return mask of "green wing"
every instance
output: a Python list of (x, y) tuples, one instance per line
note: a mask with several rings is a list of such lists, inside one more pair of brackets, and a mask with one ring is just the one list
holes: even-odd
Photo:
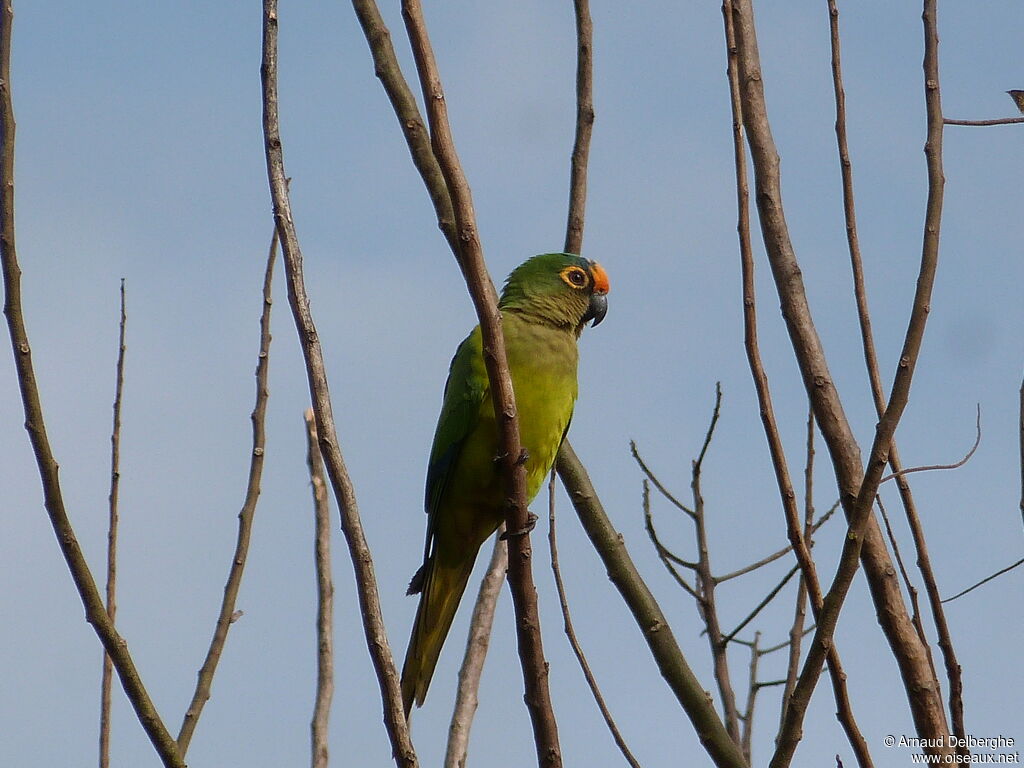
[[(425, 511), (429, 515), (424, 555), (424, 564), (429, 556), (440, 504), (465, 441), (477, 425), (482, 404), (489, 390), (489, 384), (483, 362), (481, 333), (478, 326), (459, 346), (452, 360), (444, 392), (443, 403), (435, 433), (427, 473), (425, 496)], [(422, 567), (410, 585), (410, 594), (419, 591)]]

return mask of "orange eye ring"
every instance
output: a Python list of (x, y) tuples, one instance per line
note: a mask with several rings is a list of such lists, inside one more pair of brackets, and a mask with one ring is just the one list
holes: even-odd
[(564, 282), (576, 289), (581, 289), (585, 288), (589, 285), (590, 279), (586, 271), (577, 266), (569, 266), (561, 271), (560, 275)]

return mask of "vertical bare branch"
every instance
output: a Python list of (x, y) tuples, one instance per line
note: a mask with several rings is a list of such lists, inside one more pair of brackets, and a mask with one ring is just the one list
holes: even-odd
[(93, 627), (110, 657), (128, 698), (162, 762), (169, 768), (184, 768), (184, 763), (171, 736), (156, 710), (145, 688), (128, 650), (127, 643), (116, 631), (76, 537), (65, 508), (58, 476), (58, 466), (48, 441), (22, 308), (21, 289), (21, 272), (16, 253), (14, 218), (14, 178), (15, 124), (12, 101), (10, 64), (13, 11), (11, 0), (1, 0), (0, 5), (0, 263), (2, 267), (4, 290), (4, 308), (25, 416), (25, 425), (38, 466), (46, 509), (58, 543), (85, 609), (86, 619)]
[(465, 768), (471, 724), (477, 708), (479, 683), (489, 645), (496, 605), (506, 574), (508, 558), (506, 541), (500, 537), (505, 528), (502, 524), (496, 537), (488, 567), (481, 583), (473, 610), (464, 658), (459, 672), (456, 700), (450, 724), (444, 768)]
[[(795, 603), (794, 618), (789, 634), (787, 673), (785, 680), (780, 711), (780, 730), (785, 720), (786, 708), (799, 674), (799, 665), (806, 612), (808, 590), (806, 578), (801, 574)], [(814, 439), (815, 432), (813, 410), (809, 407), (807, 427), (805, 471), (804, 518), (803, 537), (810, 547), (810, 536), (813, 529), (814, 506), (813, 499)]]
[(564, 250), (569, 253), (580, 254), (582, 250), (587, 188), (587, 176), (590, 144), (595, 115), (593, 103), (593, 61), (592, 57), (593, 29), (588, 0), (574, 0), (577, 41), (576, 99), (576, 124), (574, 145), (571, 157), (571, 169), (569, 203)]
[[(125, 294), (125, 282), (123, 277), (120, 282), (120, 309), (118, 354), (116, 365), (116, 378), (111, 441), (111, 470), (110, 491), (108, 499), (109, 512), (106, 585), (106, 610), (111, 622), (116, 625), (116, 592), (118, 513), (121, 412), (124, 378), (126, 317)], [(99, 768), (108, 768), (110, 757), (111, 707), (111, 695), (113, 666), (109, 655), (104, 651), (101, 682)]]
[(353, 6), (370, 48), (375, 67), (375, 74), (380, 79), (402, 129), (414, 164), (421, 176), (435, 209), (439, 227), (453, 251), (458, 253), (459, 241), (455, 229), (455, 219), (450, 196), (440, 167), (432, 149), (428, 132), (412, 91), (403, 75), (391, 41), (391, 36), (374, 0), (353, 0)]
[(758, 671), (758, 664), (761, 653), (759, 646), (761, 632), (755, 632), (754, 639), (750, 647), (751, 656), (748, 669), (748, 695), (745, 710), (742, 717), (743, 727), (741, 745), (747, 760), (752, 763), (752, 730), (756, 699), (759, 688), (757, 677)]
[[(841, 172), (847, 237), (853, 275), (854, 290), (865, 361), (877, 414), (880, 418), (885, 412), (886, 404), (870, 319), (856, 220), (852, 170), (847, 138), (845, 96), (842, 77), (839, 23), (839, 12), (836, 0), (828, 0), (833, 84), (836, 107), (836, 133)], [(899, 491), (918, 556), (918, 561), (936, 628), (950, 686), (949, 703), (953, 732), (962, 740), (964, 736), (961, 669), (956, 657), (925, 540), (923, 528), (909, 484), (902, 476), (898, 481)], [(889, 464), (894, 474), (901, 474), (902, 463), (894, 440), (889, 451)], [(927, 650), (927, 642), (919, 617), (916, 623), (923, 644)]]
[(499, 440), (506, 494), (509, 500), (505, 523), (509, 536), (509, 580), (515, 609), (518, 644), (525, 685), (525, 699), (533, 727), (539, 765), (555, 767), (562, 764), (556, 724), (549, 694), (547, 664), (544, 658), (536, 593), (530, 568), (531, 548), (527, 527), (526, 479), (515, 399), (507, 361), (496, 294), (487, 271), (477, 230), (471, 192), (456, 151), (448, 119), (444, 93), (419, 0), (402, 0), (402, 13), (412, 47), (427, 110), (432, 145), (451, 197), (460, 245), (455, 255), (464, 276), (480, 322), (487, 371), (496, 420), (499, 426)]
[(564, 630), (594, 698), (614, 740), (628, 764), (634, 768), (640, 768), (639, 763), (629, 749), (609, 710), (574, 630), (569, 610), (567, 595), (561, 574), (558, 556), (556, 532), (555, 503), (555, 471), (553, 470), (548, 484), (549, 500), (549, 530), (548, 537), (552, 570), (559, 598), (564, 624)]
[(311, 768), (327, 768), (329, 763), (328, 732), (331, 705), (334, 689), (333, 644), (333, 602), (334, 588), (331, 571), (331, 529), (328, 493), (319, 446), (313, 410), (309, 408), (304, 414), (307, 442), (307, 462), (309, 467), (314, 504), (315, 520), (315, 539), (314, 556), (317, 586), (317, 681), (314, 710), (311, 722)]
[(639, 626), (662, 675), (689, 717), (702, 744), (718, 768), (740, 768), (747, 765), (741, 750), (728, 734), (711, 700), (687, 663), (657, 602), (635, 568), (622, 539), (607, 516), (584, 468), (569, 443), (564, 441), (556, 459), (556, 468), (587, 534), (605, 565), (610, 579), (619, 591)]
[(354, 491), (338, 442), (322, 352), (304, 284), (301, 250), (291, 211), (284, 166), (279, 123), (277, 85), (277, 51), (278, 21), (276, 0), (263, 0), (263, 46), (261, 72), (265, 150), (275, 220), (282, 247), (288, 281), (288, 296), (303, 352), (322, 455), (340, 511), (342, 528), (353, 565), (365, 637), (380, 687), (386, 727), (396, 763), (401, 768), (415, 768), (418, 764), (404, 715), (398, 675), (390, 649), (382, 616), (371, 554), (364, 535)]
[(238, 532), (218, 617), (207, 654), (199, 671), (193, 696), (184, 716), (177, 740), (181, 754), (185, 755), (203, 709), (211, 694), (212, 681), (225, 646), (228, 632), (235, 619), (235, 608), (246, 562), (255, 510), (259, 496), (265, 450), (265, 414), (269, 394), (268, 380), (269, 351), (271, 340), (270, 325), (272, 301), (271, 284), (279, 237), (275, 229), (271, 240), (265, 270), (262, 293), (262, 305), (258, 359), (255, 373), (256, 387), (255, 405), (250, 417), (252, 425), (252, 448), (245, 497), (238, 516)]
[[(936, 681), (908, 616), (878, 524), (871, 512), (874, 497), (895, 429), (906, 405), (924, 331), (936, 266), (938, 225), (934, 205), (941, 202), (941, 184), (930, 161), (932, 185), (926, 239), (911, 318), (886, 412), (878, 424), (866, 471), (861, 463), (860, 452), (838, 396), (811, 316), (804, 287), (783, 212), (778, 155), (768, 121), (751, 0), (732, 0), (743, 123), (753, 160), (762, 233), (792, 344), (816, 417), (832, 459), (850, 529), (844, 543), (843, 556), (821, 614), (804, 669), (791, 700), (773, 766), (779, 768), (791, 762), (807, 703), (820, 675), (842, 604), (857, 569), (857, 558), (862, 558), (878, 617), (899, 666), (918, 733), (937, 742), (948, 732)], [(941, 114), (937, 126), (929, 116), (930, 144), (941, 137)], [(934, 78), (928, 78), (929, 99), (937, 106), (937, 70)]]
[(1024, 522), (1024, 381), (1023, 379), (1019, 393), (1019, 448), (1021, 481), (1021, 497), (1019, 506), (1022, 517), (1022, 522)]
[[(753, 254), (750, 237), (749, 198), (743, 133), (748, 124), (747, 108), (750, 98), (744, 95), (744, 79), (756, 76), (759, 87), (759, 64), (753, 32), (752, 10), (746, 6), (741, 13), (738, 4), (744, 0), (724, 0), (723, 10), (728, 56), (728, 70), (733, 120), (734, 155), (736, 168), (737, 200), (744, 314), (744, 341), (786, 520), (787, 532), (808, 591), (816, 620), (821, 615), (823, 606), (822, 592), (808, 543), (800, 526), (794, 491), (774, 412), (767, 376), (759, 353)], [(838, 717), (862, 767), (871, 765), (870, 753), (854, 718), (838, 653), (830, 637), (827, 652)], [(761, 162), (775, 171), (768, 183), (776, 187), (773, 191), (778, 196), (777, 155), (772, 144), (761, 93), (753, 106), (760, 110), (761, 141), (767, 141), (771, 149), (762, 148)], [(762, 228), (766, 230), (766, 245), (769, 231), (775, 233), (777, 247), (785, 252), (788, 241), (784, 220), (775, 223), (775, 230), (767, 229), (762, 210)], [(802, 319), (809, 328), (808, 341), (819, 342), (808, 312)], [(799, 732), (780, 729), (780, 738), (788, 732), (794, 750)], [(759, 187), (759, 206), (767, 204), (762, 197), (761, 180), (763, 173), (759, 168), (757, 176)], [(801, 289), (793, 299), (806, 310), (806, 299)], [(747, 41), (742, 43), (739, 28), (747, 26)], [(817, 351), (820, 365), (827, 372), (819, 344)], [(792, 695), (783, 704), (788, 719)], [(776, 280), (782, 294), (782, 282), (777, 274)], [(754, 139), (748, 134), (753, 156)], [(841, 417), (841, 404), (835, 403)], [(821, 664), (819, 660), (817, 670), (820, 675)], [(781, 203), (777, 214), (781, 219)], [(857, 453), (854, 441), (851, 448)]]
[(712, 417), (697, 459), (692, 462), (691, 479), (695, 532), (697, 541), (698, 557), (696, 566), (697, 588), (700, 595), (698, 606), (705, 623), (712, 657), (714, 674), (721, 698), (726, 728), (731, 738), (739, 745), (741, 741), (739, 718), (734, 691), (730, 679), (727, 654), (727, 641), (722, 635), (715, 598), (716, 581), (713, 576), (708, 548), (704, 509), (704, 501), (701, 491), (701, 467), (715, 430), (720, 414), (722, 395), (720, 382), (716, 382), (716, 394)]

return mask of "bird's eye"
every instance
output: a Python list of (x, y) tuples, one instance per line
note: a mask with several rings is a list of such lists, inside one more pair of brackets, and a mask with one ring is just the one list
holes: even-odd
[(587, 283), (588, 278), (585, 272), (581, 269), (577, 267), (572, 267), (565, 270), (562, 274), (563, 278), (573, 286), (576, 287), (584, 287)]

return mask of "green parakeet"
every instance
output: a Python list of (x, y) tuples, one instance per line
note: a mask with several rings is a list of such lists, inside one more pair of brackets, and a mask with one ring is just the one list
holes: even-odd
[[(478, 325), (458, 348), (452, 361), (427, 471), (425, 505), (428, 518), (424, 563), (410, 582), (408, 594), (421, 594), (400, 683), (407, 716), (414, 702), (422, 705), (444, 642), (480, 548), (504, 520), (505, 502), (498, 452), (498, 434), (483, 357), (481, 329)], [(607, 313), (608, 277), (600, 265), (576, 255), (559, 253), (534, 256), (515, 269), (509, 276), (499, 301), (508, 361), (517, 404), (521, 442), (526, 452), (527, 503), (531, 502), (543, 484), (570, 423), (577, 394), (577, 338), (589, 320), (596, 326)]]

